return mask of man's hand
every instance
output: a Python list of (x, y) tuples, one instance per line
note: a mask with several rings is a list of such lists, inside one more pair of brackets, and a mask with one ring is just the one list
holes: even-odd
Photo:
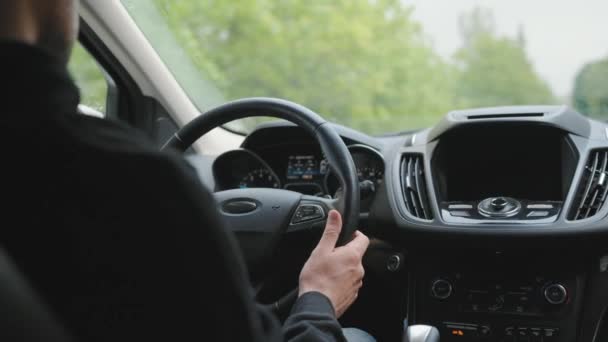
[(341, 316), (356, 299), (364, 277), (364, 269), (362, 265), (362, 258), (369, 244), (369, 240), (363, 233), (356, 231), (353, 240), (344, 246), (335, 247), (342, 228), (342, 223), (340, 213), (332, 209), (329, 214), (325, 230), (318, 244), (305, 264), (300, 274), (299, 281), (299, 295), (309, 292), (317, 291), (327, 296), (333, 305), (337, 317)]

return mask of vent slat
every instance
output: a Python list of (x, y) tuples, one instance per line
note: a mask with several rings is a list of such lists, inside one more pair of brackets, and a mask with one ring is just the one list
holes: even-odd
[(581, 216), (581, 214), (584, 210), (585, 204), (587, 200), (593, 181), (593, 179), (595, 176), (595, 172), (597, 168), (598, 160), (599, 157), (598, 154), (595, 154), (592, 168), (586, 167), (586, 171), (590, 172), (590, 176), (588, 178), (587, 183), (585, 187), (585, 190), (577, 210), (576, 219), (579, 219), (586, 218)]
[(576, 195), (569, 218), (575, 220), (585, 219), (596, 215), (602, 208), (608, 196), (608, 151), (594, 151), (589, 155)]
[(401, 186), (406, 210), (413, 216), (422, 219), (431, 220), (433, 217), (426, 190), (426, 184), (424, 176), (423, 158), (421, 154), (403, 154), (401, 162)]
[(407, 164), (408, 160), (406, 156), (402, 159), (401, 168), (401, 176), (403, 184), (402, 185), (404, 200), (407, 212), (412, 212), (412, 209), (410, 203), (409, 194), (408, 194), (406, 182), (407, 182)]
[[(416, 159), (414, 171), (416, 176), (415, 178), (416, 182), (416, 187), (418, 199), (419, 203), (424, 203), (422, 192), (424, 191), (423, 188), (424, 186), (421, 184), (423, 175), (422, 170), (421, 161), (422, 163), (421, 159)], [(427, 216), (426, 211), (423, 205), (420, 206), (421, 212), (421, 217), (427, 220)]]
[(607, 159), (606, 156), (606, 152), (601, 153), (601, 167), (597, 171), (596, 177), (593, 177), (594, 180), (593, 185), (594, 192), (592, 197), (589, 203), (585, 217), (588, 217), (593, 215), (598, 212), (600, 207), (599, 202), (595, 202), (601, 198), (600, 192), (603, 188), (603, 185), (605, 181), (606, 175), (605, 175)]
[(420, 204), (417, 200), (417, 196), (414, 189), (415, 183), (416, 174), (415, 167), (416, 159), (411, 158), (409, 162), (408, 173), (408, 180), (407, 182), (408, 192), (410, 196), (412, 204), (414, 208), (415, 216), (422, 218)]
[[(603, 205), (605, 201), (608, 194), (608, 185), (604, 183), (607, 182), (606, 178), (608, 178), (608, 174), (606, 174), (606, 167), (604, 167), (603, 170), (604, 177), (604, 181), (602, 185), (604, 189), (599, 201), (599, 207), (601, 208)], [(606, 162), (605, 165), (608, 164), (608, 152), (604, 152), (604, 158)]]

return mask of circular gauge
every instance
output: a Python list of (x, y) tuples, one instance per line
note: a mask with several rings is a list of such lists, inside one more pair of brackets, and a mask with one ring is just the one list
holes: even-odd
[[(376, 188), (383, 182), (383, 170), (375, 166), (367, 166), (361, 168), (357, 166), (357, 171), (359, 182), (368, 181), (372, 182)], [(330, 194), (330, 195), (337, 196), (336, 193), (340, 187), (339, 183), (336, 177), (330, 176), (326, 178), (326, 186)]]
[[(358, 176), (360, 182), (366, 181), (370, 181), (377, 187), (382, 184), (384, 177), (384, 162), (381, 155), (377, 151), (362, 145), (350, 145), (349, 149), (357, 170)], [(325, 184), (328, 194), (335, 197), (340, 185), (337, 178), (329, 173), (328, 174), (325, 179)], [(366, 194), (362, 194), (362, 201), (364, 198)]]
[(376, 185), (382, 184), (383, 178), (383, 169), (381, 169), (376, 165), (367, 165), (362, 168), (357, 167), (358, 176), (360, 182), (366, 180), (372, 181)]
[(280, 188), (280, 182), (276, 176), (269, 170), (264, 168), (260, 168), (251, 171), (244, 176), (241, 180), (239, 184), (239, 188)]

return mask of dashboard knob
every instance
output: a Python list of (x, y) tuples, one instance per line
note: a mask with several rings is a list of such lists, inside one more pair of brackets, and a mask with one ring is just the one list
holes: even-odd
[(431, 293), (434, 298), (442, 300), (446, 299), (450, 297), (453, 291), (453, 289), (452, 284), (448, 281), (444, 279), (437, 279), (432, 283), (431, 288)]
[(507, 205), (508, 204), (507, 200), (501, 197), (499, 197), (491, 200), (490, 204), (492, 209), (496, 211), (500, 211), (504, 209)]
[(568, 293), (566, 287), (559, 283), (554, 283), (545, 287), (544, 292), (544, 296), (547, 302), (553, 305), (559, 305), (565, 303), (568, 297)]

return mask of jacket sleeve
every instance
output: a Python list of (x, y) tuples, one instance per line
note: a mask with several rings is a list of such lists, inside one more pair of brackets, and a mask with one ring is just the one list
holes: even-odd
[(283, 329), (285, 340), (291, 342), (296, 342), (307, 341), (314, 342), (318, 341), (329, 342), (337, 341), (344, 342), (346, 341), (339, 323), (336, 318), (333, 306), (326, 296), (318, 292), (309, 292), (300, 296), (295, 303), (289, 316), (284, 324)]
[[(346, 342), (340, 325), (336, 318), (334, 309), (329, 299), (324, 295), (318, 292), (309, 292), (300, 296), (296, 301), (289, 316), (281, 329), (280, 323), (272, 312), (265, 306), (257, 304), (257, 314), (261, 326), (256, 335), (255, 341), (276, 342), (276, 341), (299, 342)], [(199, 178), (196, 172), (197, 164), (191, 160), (189, 164), (193, 178)]]

